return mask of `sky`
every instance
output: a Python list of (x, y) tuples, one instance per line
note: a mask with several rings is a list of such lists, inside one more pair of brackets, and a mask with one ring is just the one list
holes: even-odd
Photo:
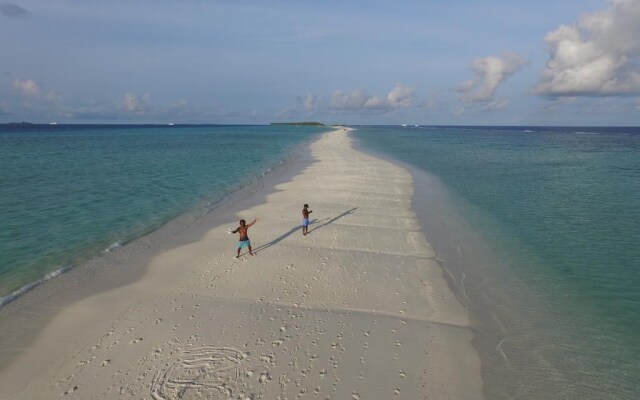
[(316, 121), (333, 124), (508, 125), (640, 125), (640, 0), (457, 0), (376, 1), (244, 0), (140, 0), (136, 1), (54, 0), (0, 1), (0, 123), (27, 121), (37, 123), (226, 123), (257, 124), (288, 121)]

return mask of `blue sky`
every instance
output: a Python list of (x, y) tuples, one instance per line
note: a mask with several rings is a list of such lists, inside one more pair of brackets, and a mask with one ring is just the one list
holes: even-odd
[(640, 125), (640, 0), (484, 1), (244, 1), (143, 1), (40, 0), (0, 2), (0, 122), (14, 121), (88, 123), (266, 123), (274, 121), (316, 120), (328, 123), (369, 124), (636, 125)]

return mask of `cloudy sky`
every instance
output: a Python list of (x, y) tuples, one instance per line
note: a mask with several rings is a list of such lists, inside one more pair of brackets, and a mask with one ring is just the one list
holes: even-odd
[(270, 0), (141, 0), (137, 1), (53, 0), (0, 1), (0, 123), (16, 121), (75, 123), (266, 123), (274, 121), (316, 120), (328, 123), (371, 124), (620, 125), (640, 125), (640, 0), (481, 0), (350, 1)]

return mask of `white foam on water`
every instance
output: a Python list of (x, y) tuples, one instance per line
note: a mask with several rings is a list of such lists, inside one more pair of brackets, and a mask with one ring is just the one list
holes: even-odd
[(114, 250), (123, 246), (123, 242), (121, 241), (116, 241), (116, 242), (107, 247), (104, 251), (106, 253), (108, 253)]
[(0, 297), (0, 307), (1, 307), (11, 302), (20, 296), (26, 293), (36, 287), (70, 270), (75, 265), (69, 265), (60, 268), (54, 271), (48, 273), (43, 277), (24, 286), (3, 297)]

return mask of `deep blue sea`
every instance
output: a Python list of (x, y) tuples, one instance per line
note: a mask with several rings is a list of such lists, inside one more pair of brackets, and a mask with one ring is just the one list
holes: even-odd
[(118, 246), (155, 229), (184, 212), (199, 208), (210, 207), (226, 195), (256, 179), (283, 160), (294, 146), (327, 129), (315, 127), (275, 126), (113, 126), (47, 125), (0, 125), (0, 306), (35, 282), (45, 280), (74, 265), (98, 255), (113, 246)]
[(481, 355), (487, 398), (495, 399), (640, 399), (640, 128), (464, 127), (397, 127), (357, 127), (354, 135), (363, 148), (398, 159), (416, 170), (417, 190), (413, 203), (422, 217), (425, 230), (459, 297), (468, 307), (475, 336), (474, 345)]

